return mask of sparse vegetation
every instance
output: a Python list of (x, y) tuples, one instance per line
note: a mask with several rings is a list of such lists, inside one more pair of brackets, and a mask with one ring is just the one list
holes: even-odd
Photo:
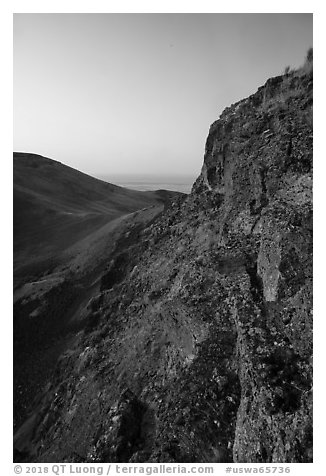
[(313, 61), (313, 49), (312, 47), (310, 48), (309, 49), (306, 56), (306, 60), (308, 63), (312, 63)]

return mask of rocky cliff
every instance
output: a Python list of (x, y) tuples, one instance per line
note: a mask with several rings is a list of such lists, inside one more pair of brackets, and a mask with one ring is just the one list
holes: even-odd
[(33, 407), (30, 417), (15, 435), (16, 460), (46, 462), (311, 462), (312, 456), (312, 67), (307, 63), (302, 69), (268, 80), (256, 93), (225, 110), (209, 130), (203, 167), (189, 197), (174, 200), (161, 216), (144, 230), (132, 229), (122, 239), (102, 278), (101, 292), (89, 301), (87, 325), (78, 335), (73, 347), (62, 356), (48, 386)]

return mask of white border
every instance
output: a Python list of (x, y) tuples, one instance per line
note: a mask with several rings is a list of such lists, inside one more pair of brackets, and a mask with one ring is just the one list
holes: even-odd
[(315, 167), (314, 182), (315, 238), (314, 245), (314, 301), (315, 315), (314, 334), (315, 356), (314, 371), (315, 375), (314, 424), (314, 465), (289, 465), (295, 469), (290, 474), (325, 474), (322, 465), (325, 451), (324, 446), (325, 417), (324, 404), (325, 389), (324, 378), (325, 369), (324, 342), (326, 317), (323, 312), (325, 304), (323, 300), (325, 275), (323, 242), (325, 238), (324, 226), (325, 216), (323, 188), (326, 176), (323, 139), (325, 110), (323, 101), (326, 88), (324, 70), (325, 44), (324, 31), (326, 27), (326, 19), (324, 13), (323, 2), (311, 1), (274, 1), (269, 4), (256, 1), (227, 1), (220, 2), (208, 0), (186, 2), (178, 0), (152, 1), (62, 0), (52, 1), (37, 0), (31, 1), (12, 1), (3, 1), (0, 6), (0, 42), (2, 67), (0, 76), (1, 86), (1, 147), (2, 151), (1, 162), (1, 245), (3, 267), (1, 275), (2, 313), (1, 373), (2, 379), (1, 391), (2, 429), (1, 449), (2, 455), (0, 467), (4, 469), (3, 474), (13, 474), (12, 453), (12, 343), (11, 337), (12, 333), (12, 153), (13, 134), (12, 97), (13, 90), (12, 81), (12, 13), (42, 13), (60, 12), (111, 13), (143, 13), (177, 12), (190, 13), (210, 12), (223, 13), (314, 13), (314, 119), (314, 163)]

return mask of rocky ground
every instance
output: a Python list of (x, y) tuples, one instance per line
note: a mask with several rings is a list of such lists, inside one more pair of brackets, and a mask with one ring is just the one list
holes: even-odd
[(145, 227), (133, 226), (119, 240), (101, 275), (100, 287), (93, 294), (85, 316), (85, 324), (75, 336), (70, 348), (62, 355), (50, 382), (34, 405), (29, 417), (15, 434), (15, 461), (43, 462), (312, 462), (312, 66), (307, 62), (303, 68), (269, 80), (255, 94), (225, 110), (209, 131), (202, 171), (189, 197), (174, 199), (162, 214)]
[(76, 337), (76, 333), (84, 328), (90, 299), (100, 291), (102, 274), (111, 258), (116, 252), (116, 248), (122, 237), (128, 234), (130, 229), (141, 228), (149, 223), (163, 211), (163, 203), (122, 216), (108, 223), (67, 249), (56, 261), (56, 265), (50, 266), (44, 271), (44, 261), (41, 269), (37, 266), (29, 266), (31, 274), (24, 277), (25, 284), (18, 286), (14, 293), (14, 429), (20, 426), (29, 411), (34, 405), (33, 401), (47, 383), (61, 353), (71, 346)]

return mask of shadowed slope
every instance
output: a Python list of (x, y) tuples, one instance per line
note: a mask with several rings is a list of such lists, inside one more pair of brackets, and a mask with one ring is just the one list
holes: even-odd
[(170, 197), (181, 194), (162, 190), (155, 192), (137, 192), (103, 182), (55, 161), (33, 154), (14, 153), (14, 276), (15, 280), (14, 299), (14, 426), (24, 420), (28, 408), (39, 391), (47, 382), (61, 352), (71, 345), (77, 331), (84, 327), (83, 314), (90, 299), (99, 292), (102, 274), (115, 253), (118, 241), (134, 227), (138, 230), (154, 220), (162, 211)]
[(34, 154), (14, 153), (14, 263), (15, 271), (24, 272), (23, 267), (32, 263), (41, 262), (54, 256), (58, 257), (62, 251), (113, 219), (142, 208), (151, 206), (165, 200), (171, 194), (158, 192), (139, 192), (126, 189), (96, 179), (56, 161)]

